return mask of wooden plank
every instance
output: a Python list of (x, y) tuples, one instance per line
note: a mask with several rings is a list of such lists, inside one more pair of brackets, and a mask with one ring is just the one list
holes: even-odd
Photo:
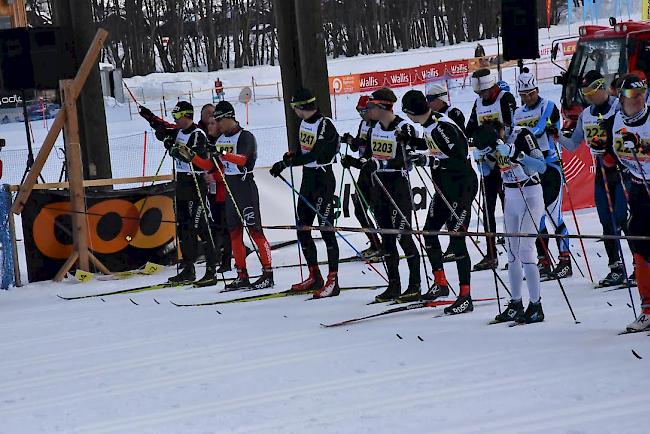
[(86, 208), (85, 203), (85, 191), (83, 185), (83, 173), (76, 102), (75, 98), (71, 96), (74, 84), (72, 80), (62, 80), (59, 85), (63, 91), (65, 108), (68, 113), (65, 126), (65, 142), (66, 164), (70, 187), (70, 198), (72, 214), (74, 248), (78, 251), (79, 269), (90, 272), (89, 264)]
[(18, 287), (22, 286), (20, 273), (20, 269), (18, 253), (16, 237), (15, 224), (13, 213), (9, 213), (8, 217), (10, 230), (10, 234), (12, 242), (13, 254), (14, 258), (13, 265), (14, 270), (15, 286)]
[(100, 272), (106, 275), (108, 275), (112, 274), (104, 264), (96, 258), (92, 252), (88, 252), (90, 260)]
[[(66, 110), (62, 108), (58, 113), (50, 130), (48, 133), (34, 164), (21, 188), (19, 193), (12, 206), (11, 211), (16, 214), (20, 214), (38, 178), (56, 140), (65, 122), (67, 116)], [(97, 67), (97, 58), (105, 41), (108, 36), (108, 32), (100, 28), (97, 32), (75, 77), (68, 98), (72, 100), (76, 100), (88, 77), (92, 68)]]
[(66, 274), (75, 263), (77, 260), (79, 255), (77, 251), (73, 249), (73, 251), (54, 278), (53, 281), (58, 282), (62, 281)]
[[(170, 181), (174, 180), (174, 176), (171, 174), (167, 175), (150, 176), (140, 177), (118, 178), (87, 180), (82, 181), (85, 188), (89, 187), (106, 186), (126, 184), (137, 183), (143, 183), (165, 181)], [(42, 183), (33, 185), (33, 189), (38, 190), (63, 189), (69, 189), (69, 182), (58, 182), (56, 183)], [(12, 185), (8, 188), (13, 192), (20, 191), (20, 185)]]

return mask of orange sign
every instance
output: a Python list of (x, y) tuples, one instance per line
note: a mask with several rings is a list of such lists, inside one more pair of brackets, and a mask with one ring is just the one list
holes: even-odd
[(563, 41), (562, 46), (563, 54), (566, 56), (572, 56), (576, 50), (577, 42), (575, 39), (574, 41), (564, 42)]
[(360, 88), (359, 81), (359, 74), (350, 74), (352, 75), (337, 76), (329, 77), (329, 82), (330, 94), (340, 94), (355, 93), (359, 92)]

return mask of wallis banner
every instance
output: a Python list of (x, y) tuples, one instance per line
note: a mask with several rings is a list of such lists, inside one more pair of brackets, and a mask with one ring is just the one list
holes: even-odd
[[(175, 229), (175, 217), (173, 209), (174, 183), (168, 183), (142, 188), (95, 192), (89, 189), (86, 194), (89, 248), (108, 269), (113, 272), (137, 269), (149, 261), (160, 263), (171, 263), (177, 251), (173, 248)], [(73, 247), (71, 210), (68, 190), (33, 190), (22, 214), (22, 221), (29, 282), (52, 279), (71, 253)]]

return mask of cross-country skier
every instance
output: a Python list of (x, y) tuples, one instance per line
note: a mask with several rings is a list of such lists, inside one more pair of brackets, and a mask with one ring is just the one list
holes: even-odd
[[(618, 161), (613, 153), (608, 153), (595, 160), (596, 169), (595, 174), (594, 194), (597, 211), (604, 235), (620, 235), (622, 230), (627, 232), (627, 222), (628, 214), (623, 185), (621, 179), (625, 182), (625, 186), (629, 191), (630, 185), (630, 175), (627, 169), (620, 170)], [(595, 137), (605, 138), (602, 124), (617, 112), (619, 104), (617, 98), (608, 94), (604, 77), (597, 70), (591, 70), (582, 78), (580, 91), (585, 101), (590, 104), (579, 116), (575, 128), (570, 137), (558, 135), (559, 143), (568, 150), (574, 152), (583, 141), (591, 142)], [(616, 240), (606, 239), (604, 244), (610, 272), (599, 282), (599, 286), (608, 286), (619, 285), (625, 282), (625, 276)], [(604, 162), (607, 186), (612, 196), (616, 227), (612, 227), (612, 219), (609, 209), (608, 201), (601, 167)], [(551, 130), (552, 135), (559, 132)]]
[(156, 137), (161, 140), (169, 153), (174, 159), (174, 166), (176, 174), (176, 190), (175, 194), (176, 220), (176, 225), (181, 252), (183, 257), (179, 274), (169, 279), (170, 283), (188, 283), (194, 281), (195, 277), (194, 263), (196, 259), (198, 250), (198, 237), (206, 241), (206, 273), (202, 280), (212, 278), (216, 271), (216, 253), (212, 242), (209, 225), (209, 210), (205, 208), (207, 199), (206, 194), (207, 190), (202, 168), (191, 163), (193, 156), (197, 155), (203, 158), (208, 158), (207, 149), (208, 141), (204, 132), (193, 122), (194, 110), (193, 106), (187, 101), (179, 101), (171, 112), (176, 124), (171, 125), (163, 121), (146, 108), (141, 107), (140, 112), (143, 117), (148, 120), (156, 132)]
[[(408, 158), (417, 166), (431, 167), (432, 179), (438, 189), (429, 208), (424, 231), (439, 231), (445, 223), (450, 231), (466, 231), (471, 217), (471, 204), (478, 190), (477, 176), (471, 165), (467, 139), (459, 126), (447, 116), (430, 110), (424, 95), (420, 91), (410, 90), (402, 98), (402, 111), (408, 115), (410, 120), (423, 126), (424, 132), (422, 139), (412, 138), (409, 143), (411, 147), (420, 150), (427, 150), (427, 154), (411, 153)], [(445, 309), (445, 313), (456, 314), (468, 312), (473, 310), (470, 288), (471, 263), (464, 236), (450, 236), (449, 249), (454, 256), (457, 265), (460, 287), (460, 293), (455, 303)], [(450, 294), (443, 266), (441, 246), (437, 235), (424, 236), (426, 249), (434, 274), (434, 283), (427, 293), (421, 297), (426, 300), (432, 300)], [(403, 297), (407, 298), (410, 294), (406, 293)]]
[[(317, 215), (320, 226), (332, 225), (334, 210), (335, 178), (332, 167), (340, 146), (340, 137), (331, 119), (324, 117), (318, 109), (316, 99), (309, 90), (301, 88), (293, 95), (290, 103), (296, 115), (302, 120), (299, 129), (299, 148), (297, 153), (287, 152), (281, 161), (276, 162), (269, 172), (276, 178), (288, 166), (303, 166), (302, 183), (299, 192), (307, 202), (318, 210), (318, 214), (300, 198), (297, 205), (297, 224), (308, 226), (313, 225), (314, 219)], [(316, 246), (310, 231), (298, 231), (298, 239), (302, 248), (309, 270), (309, 275), (303, 282), (292, 285), (291, 289), (295, 291), (314, 291), (313, 298), (331, 297), (339, 295), (338, 272), (339, 248), (334, 231), (321, 231), (327, 250), (329, 272), (324, 283), (319, 269)]]
[(465, 128), (465, 117), (461, 110), (450, 106), (449, 92), (446, 86), (439, 82), (427, 84), (426, 94), (426, 98), (429, 107), (432, 111), (440, 113), (447, 116), (449, 118), (464, 132)]
[[(466, 137), (472, 137), (477, 128), (487, 122), (497, 120), (505, 125), (508, 135), (513, 127), (513, 115), (516, 108), (516, 102), (514, 96), (508, 91), (502, 90), (497, 84), (489, 69), (480, 69), (473, 73), (471, 79), (472, 88), (478, 96), (475, 102), (466, 127)], [(483, 206), (483, 220), (484, 226), (492, 231), (496, 229), (495, 211), (497, 196), (501, 199), (502, 205), (504, 200), (501, 175), (497, 167), (494, 167), (492, 171), (484, 177), (483, 181), (485, 190), (485, 202)], [(498, 259), (494, 237), (486, 236), (487, 246), (486, 257), (474, 266), (474, 271), (496, 268), (498, 264)]]
[[(207, 161), (210, 170), (216, 170), (225, 175), (225, 185), (226, 192), (225, 211), (232, 249), (238, 274), (236, 279), (226, 285), (226, 289), (261, 289), (273, 286), (273, 272), (271, 266), (271, 251), (270, 246), (262, 231), (258, 189), (254, 179), (253, 171), (257, 156), (257, 144), (253, 134), (242, 128), (236, 119), (234, 107), (228, 101), (220, 101), (215, 108), (213, 116), (220, 134), (215, 143), (213, 159), (218, 159), (224, 169), (216, 168), (213, 160)], [(243, 241), (245, 229), (249, 232), (250, 236), (257, 247), (263, 269), (262, 274), (259, 279), (252, 283), (249, 280), (246, 262), (246, 251)], [(201, 158), (197, 156), (193, 161), (198, 165)]]
[[(393, 112), (393, 106), (397, 100), (395, 94), (389, 88), (382, 88), (372, 93), (368, 105), (370, 119), (377, 122), (369, 132), (363, 169), (373, 173), (373, 188), (378, 192), (374, 212), (379, 228), (407, 230), (411, 224), (412, 204), (408, 178), (409, 162), (405, 161), (404, 142), (417, 135), (413, 126)], [(397, 248), (398, 240), (406, 256), (409, 270), (409, 282), (406, 293), (420, 295), (420, 278), (419, 253), (411, 235), (403, 234), (398, 235), (384, 234), (382, 238), (382, 247), (389, 281), (388, 288), (374, 299), (378, 302), (390, 301), (401, 296), (401, 281), (399, 271), (399, 254)]]
[[(362, 228), (375, 228), (369, 216), (370, 211), (366, 205), (371, 207), (377, 196), (376, 191), (372, 186), (372, 173), (366, 169), (363, 169), (360, 159), (347, 154), (341, 158), (341, 163), (344, 168), (354, 167), (360, 170), (356, 185), (359, 190), (356, 194), (352, 196), (355, 210), (355, 215)], [(359, 157), (364, 156), (366, 152), (367, 138), (369, 130), (374, 126), (376, 122), (369, 119), (367, 103), (370, 98), (366, 95), (362, 95), (359, 99), (356, 108), (362, 119), (359, 125), (357, 135), (353, 136), (349, 133), (343, 134), (343, 142), (347, 143), (350, 150), (358, 153)], [(379, 236), (374, 233), (366, 233), (370, 243), (370, 247), (361, 252), (363, 256), (369, 259), (381, 255), (381, 242)]]
[[(491, 125), (484, 125), (475, 131), (473, 141), (475, 147), (474, 156), (482, 176), (489, 174), (495, 165), (501, 172), (505, 192), (504, 215), (504, 227), (506, 232), (515, 233), (537, 233), (538, 224), (544, 212), (543, 192), (538, 175), (546, 170), (544, 157), (535, 137), (527, 128), (516, 127), (508, 137), (503, 123), (495, 122), (496, 131)], [(528, 237), (506, 237), (506, 244), (508, 251), (508, 271), (511, 293), (511, 299), (506, 309), (494, 318), (496, 322), (516, 321), (522, 323), (542, 322), (544, 318), (540, 295), (540, 276), (536, 262), (535, 239)], [(525, 277), (529, 292), (529, 303), (525, 312), (523, 308), (521, 288)]]
[[(650, 236), (650, 168), (650, 108), (646, 105), (647, 89), (647, 81), (637, 74), (628, 74), (622, 77), (619, 88), (620, 111), (604, 122), (607, 140), (606, 149), (616, 155), (619, 160), (631, 173), (631, 183), (629, 193), (630, 217), (628, 227), (629, 235)], [(641, 301), (641, 312), (638, 318), (626, 327), (628, 331), (640, 331), (650, 329), (650, 241), (632, 241), (631, 246), (635, 262), (636, 279)], [(603, 150), (601, 140), (592, 140), (591, 145), (597, 152)]]
[[(545, 212), (540, 223), (540, 233), (546, 234), (548, 225), (553, 226), (557, 235), (568, 235), (568, 230), (564, 222), (561, 209), (563, 193), (562, 189), (564, 182), (561, 167), (554, 137), (549, 131), (549, 127), (554, 133), (560, 126), (560, 115), (559, 111), (553, 102), (540, 96), (536, 78), (527, 68), (523, 68), (517, 80), (517, 90), (522, 101), (522, 106), (515, 111), (514, 121), (517, 126), (527, 127), (535, 135), (539, 147), (543, 152), (548, 169), (540, 177), (541, 183), (544, 194)], [(568, 239), (557, 238), (559, 257), (558, 263), (555, 269), (551, 269), (551, 260), (547, 238), (538, 238), (536, 242), (538, 255), (538, 265), (540, 269), (540, 277), (542, 281), (549, 280), (555, 277), (564, 278), (572, 276), (572, 268)]]

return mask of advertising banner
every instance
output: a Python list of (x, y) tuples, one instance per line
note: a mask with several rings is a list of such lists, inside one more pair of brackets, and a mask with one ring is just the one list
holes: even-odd
[(9, 214), (12, 203), (11, 195), (7, 184), (0, 185), (0, 270), (2, 274), (0, 281), (0, 289), (7, 289), (15, 284), (14, 277), (14, 255), (12, 235), (9, 223)]
[(592, 158), (587, 146), (579, 146), (576, 152), (563, 151), (562, 156), (564, 171), (572, 201), (571, 202), (565, 190), (562, 206), (562, 211), (570, 211), (572, 203), (576, 210), (595, 206), (594, 193), (594, 184), (595, 176), (593, 162)]
[[(89, 189), (86, 194), (89, 248), (106, 267), (113, 272), (131, 270), (141, 267), (148, 261), (168, 264), (176, 252), (173, 246), (175, 230), (173, 201), (174, 183), (168, 183), (142, 188), (95, 192)], [(52, 279), (73, 250), (72, 223), (68, 190), (33, 190), (22, 214), (22, 221), (29, 282)]]

